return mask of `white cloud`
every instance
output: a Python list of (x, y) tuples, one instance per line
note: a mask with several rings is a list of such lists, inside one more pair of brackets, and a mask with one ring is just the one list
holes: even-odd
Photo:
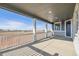
[(26, 24), (21, 22), (9, 20), (8, 22), (7, 20), (7, 25), (15, 27), (20, 26), (25, 26)]
[[(24, 26), (25, 28), (28, 27), (28, 24), (25, 24), (25, 23), (13, 20), (5, 20), (7, 21), (2, 21), (4, 22), (0, 23), (0, 28), (4, 29), (8, 29), (13, 30), (21, 27), (22, 30)], [(29, 25), (29, 27), (30, 27), (30, 26)]]

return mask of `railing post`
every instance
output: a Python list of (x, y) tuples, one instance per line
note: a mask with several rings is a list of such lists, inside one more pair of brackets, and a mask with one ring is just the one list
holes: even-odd
[(36, 41), (36, 20), (37, 19), (33, 18), (33, 42)]
[(47, 26), (47, 22), (45, 25), (45, 38), (47, 38), (47, 31), (48, 27)]

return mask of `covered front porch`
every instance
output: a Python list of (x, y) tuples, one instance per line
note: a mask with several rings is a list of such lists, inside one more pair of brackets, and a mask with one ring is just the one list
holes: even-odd
[(5, 56), (76, 56), (75, 50), (73, 44), (72, 39), (71, 38), (67, 38), (60, 36), (53, 36), (55, 37), (48, 38), (41, 40), (35, 41), (37, 42), (30, 43), (26, 45), (25, 45), (12, 49), (1, 52), (0, 55)]
[[(74, 38), (73, 33), (74, 35), (73, 30), (74, 27), (72, 25), (73, 21), (72, 17), (73, 19), (74, 7), (75, 9), (75, 4), (71, 3), (73, 4), (18, 4), (14, 3), (12, 4), (0, 4), (2, 9), (4, 9), (15, 13), (26, 17), (27, 16), (31, 18), (32, 18), (32, 30), (27, 31), (25, 30), (21, 30), (17, 31), (19, 30), (11, 31), (10, 32), (8, 31), (3, 32), (5, 33), (1, 32), (0, 35), (0, 55), (3, 56), (76, 56), (76, 54), (73, 42), (73, 36)], [(38, 26), (37, 26), (39, 22), (37, 22), (38, 20), (42, 21), (45, 25), (45, 28), (41, 27), (43, 28), (41, 31), (40, 27), (38, 30)], [(41, 26), (43, 26), (42, 23), (41, 24), (40, 22)], [(50, 24), (51, 26), (48, 25)], [(25, 7), (26, 5), (26, 9)]]

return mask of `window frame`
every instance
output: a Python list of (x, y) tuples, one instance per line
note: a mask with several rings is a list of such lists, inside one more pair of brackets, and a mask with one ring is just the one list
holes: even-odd
[[(61, 22), (55, 22), (54, 25), (54, 31), (61, 31)], [(59, 30), (55, 29), (56, 25), (56, 24), (60, 24), (60, 26)]]

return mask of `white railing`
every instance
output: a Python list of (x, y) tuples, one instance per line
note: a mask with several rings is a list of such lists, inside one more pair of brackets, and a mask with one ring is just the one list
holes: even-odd
[(45, 32), (36, 32), (36, 36), (37, 40), (40, 40), (45, 38)]
[[(17, 47), (22, 45), (27, 44), (33, 42), (33, 33), (31, 32), (24, 32), (22, 33), (18, 32), (20, 33), (15, 32), (14, 34), (14, 32), (10, 33), (7, 32), (7, 33), (4, 34), (4, 33), (1, 34), (0, 32), (0, 51), (5, 50), (9, 48), (15, 48), (17, 45)], [(36, 32), (36, 39), (38, 40), (46, 38), (45, 36), (45, 32)], [(47, 37), (49, 37), (53, 35), (51, 34), (53, 33), (49, 32), (47, 33)]]
[(0, 50), (7, 48), (13, 47), (24, 44), (28, 44), (28, 43), (32, 42), (32, 33), (29, 33), (25, 34), (15, 34), (11, 35), (13, 34), (9, 35), (7, 34), (3, 35), (5, 34), (1, 35), (0, 36)]

